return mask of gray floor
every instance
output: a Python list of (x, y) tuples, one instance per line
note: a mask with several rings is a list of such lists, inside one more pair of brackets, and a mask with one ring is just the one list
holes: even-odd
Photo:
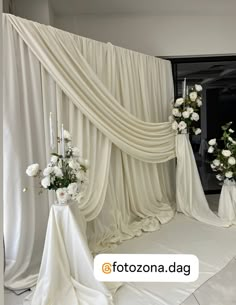
[[(5, 290), (5, 294), (4, 295), (5, 299), (4, 301), (4, 305), (22, 305), (23, 303), (24, 298), (30, 293), (28, 292), (27, 292), (18, 296), (14, 293), (8, 290)], [(206, 196), (210, 207), (213, 211), (217, 211), (218, 207), (219, 197), (219, 195), (216, 194), (212, 195), (208, 195)], [(200, 303), (198, 299), (197, 298), (198, 296), (194, 294), (193, 294), (182, 304), (185, 305), (205, 305), (205, 303)], [(227, 304), (223, 304), (221, 305), (225, 305)]]

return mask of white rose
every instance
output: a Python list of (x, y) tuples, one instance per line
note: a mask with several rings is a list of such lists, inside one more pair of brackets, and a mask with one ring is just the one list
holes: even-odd
[(56, 175), (54, 176), (61, 177), (63, 176), (63, 172), (62, 171), (58, 166), (54, 166), (53, 169), (53, 173)]
[(179, 109), (175, 108), (173, 108), (172, 113), (175, 117), (181, 117), (181, 113), (180, 113)]
[(89, 166), (89, 161), (87, 159), (83, 159), (82, 157), (80, 158), (79, 159), (79, 163), (86, 168), (90, 167)]
[(228, 160), (228, 163), (231, 165), (235, 165), (236, 163), (236, 159), (234, 157), (230, 157)]
[(190, 114), (188, 111), (184, 111), (182, 114), (183, 117), (185, 118), (189, 118)]
[(213, 153), (214, 151), (214, 147), (212, 146), (211, 145), (208, 149), (208, 153)]
[(187, 110), (191, 115), (194, 111), (192, 107), (191, 107), (187, 107), (186, 111)]
[(230, 133), (234, 133), (234, 130), (230, 128), (229, 131)]
[(210, 164), (211, 168), (214, 170), (216, 167), (214, 164)]
[(220, 166), (220, 160), (216, 159), (214, 160), (213, 161), (212, 163), (217, 167)]
[(198, 127), (195, 131), (195, 135), (197, 135), (201, 133), (201, 129), (199, 128)]
[(212, 146), (216, 145), (216, 138), (209, 140), (208, 144)]
[(68, 141), (71, 141), (72, 139), (72, 137), (70, 133), (66, 130), (64, 130), (64, 139)]
[(195, 84), (195, 90), (198, 92), (202, 91), (202, 86), (200, 85)]
[(200, 99), (196, 99), (198, 100), (196, 101), (199, 108), (200, 107), (202, 106), (202, 101)]
[(51, 158), (51, 162), (55, 164), (58, 160), (58, 157), (54, 155), (52, 155)]
[(80, 149), (77, 147), (73, 147), (72, 150), (72, 155), (76, 157), (79, 157), (80, 155)]
[(79, 168), (79, 163), (78, 163), (73, 160), (71, 160), (71, 162), (70, 160), (68, 164), (69, 166), (69, 167), (75, 170)]
[(39, 164), (35, 163), (37, 164), (33, 164), (27, 167), (29, 168), (26, 169), (26, 173), (27, 175), (32, 177), (37, 175), (37, 174), (39, 170)]
[(41, 185), (45, 188), (48, 188), (50, 185), (50, 176), (48, 176), (44, 177), (41, 181)]
[(56, 190), (56, 196), (59, 203), (66, 203), (70, 197), (69, 193), (67, 192), (67, 188), (60, 188)]
[(80, 170), (76, 175), (76, 177), (79, 181), (83, 181), (87, 179), (86, 174), (83, 170)]
[(68, 185), (67, 190), (70, 195), (73, 195), (77, 192), (78, 188), (78, 184), (76, 183), (72, 183)]
[(234, 177), (233, 176), (233, 172), (231, 171), (229, 171), (225, 173), (225, 177), (230, 178)]
[(173, 130), (177, 130), (178, 128), (178, 124), (175, 120), (172, 124), (172, 128)]
[(216, 178), (220, 181), (224, 180), (223, 179), (223, 177), (219, 174), (215, 176), (217, 177)]
[(222, 155), (226, 157), (230, 157), (231, 155), (231, 151), (229, 150), (222, 150)]
[(187, 128), (187, 124), (183, 121), (181, 121), (178, 125), (179, 130), (183, 130)]
[(191, 116), (191, 120), (198, 121), (199, 119), (199, 115), (195, 112), (193, 112)]
[(198, 97), (196, 92), (191, 92), (189, 95), (189, 97), (191, 101), (195, 101), (197, 98)]
[(53, 172), (53, 167), (48, 167), (44, 169), (43, 174), (44, 176), (48, 176), (49, 175)]
[(183, 104), (184, 100), (183, 98), (178, 98), (175, 103), (176, 106), (179, 106)]

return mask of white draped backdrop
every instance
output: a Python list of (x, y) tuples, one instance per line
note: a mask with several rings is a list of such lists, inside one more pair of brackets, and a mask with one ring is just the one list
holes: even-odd
[[(175, 153), (178, 157), (177, 179), (177, 205), (179, 210), (202, 221), (221, 226), (229, 225), (220, 221), (209, 209), (200, 185), (198, 183), (197, 198), (194, 185), (188, 186), (189, 178), (193, 183), (198, 174), (191, 154), (185, 167), (180, 149), (184, 150), (187, 157), (190, 148), (186, 137), (179, 139), (180, 147), (175, 150), (175, 135), (168, 120), (173, 99), (173, 88), (171, 67), (170, 62), (88, 39), (9, 15), (4, 15), (4, 105), (5, 109), (4, 130), (4, 229), (6, 260), (5, 285), (12, 289), (21, 289), (35, 285), (42, 255), (50, 204), (54, 203), (52, 195), (38, 195), (33, 186), (38, 187), (24, 175), (28, 164), (38, 161), (41, 167), (46, 166), (49, 153), (49, 111), (53, 112), (55, 128), (63, 122), (66, 127), (72, 134), (74, 143), (80, 147), (84, 157), (90, 160), (89, 177), (89, 186), (79, 208), (87, 222), (87, 236), (91, 251), (95, 253), (105, 251), (122, 241), (139, 235), (144, 231), (157, 230), (161, 225), (171, 220), (176, 210)], [(184, 181), (180, 181), (183, 174), (188, 176)], [(27, 186), (29, 190), (23, 194), (22, 189)]]

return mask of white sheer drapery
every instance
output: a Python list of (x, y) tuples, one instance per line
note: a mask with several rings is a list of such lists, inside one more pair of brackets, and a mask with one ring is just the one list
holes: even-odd
[[(48, 117), (51, 110), (57, 117), (58, 125), (62, 122), (72, 133), (75, 144), (81, 148), (84, 156), (90, 160), (89, 188), (79, 208), (89, 222), (89, 233), (90, 245), (95, 251), (102, 245), (109, 247), (114, 243), (141, 234), (141, 230), (146, 231), (157, 229), (161, 223), (169, 221), (174, 215), (175, 186), (174, 165), (172, 161), (161, 164), (152, 164), (167, 160), (175, 155), (174, 148), (174, 136), (169, 123), (154, 123), (167, 121), (173, 97), (173, 88), (170, 63), (166, 61), (72, 35), (52, 28), (30, 22), (11, 16), (4, 16), (4, 40), (5, 52), (4, 57), (7, 85), (4, 95), (6, 118), (13, 118), (5, 121), (5, 130), (9, 130), (11, 137), (5, 134), (7, 166), (4, 172), (5, 178), (5, 236), (7, 265), (5, 279), (6, 286), (13, 289), (20, 289), (34, 285), (40, 262), (48, 213), (47, 198), (35, 195), (35, 191), (30, 188), (28, 192), (22, 194), (22, 188), (32, 182), (24, 174), (28, 163), (39, 161), (41, 168), (47, 164), (46, 156), (50, 152), (44, 147), (49, 147), (48, 130)], [(36, 36), (41, 32), (50, 31), (54, 38), (58, 35), (60, 43), (65, 37), (65, 44), (72, 45), (75, 58), (79, 59), (89, 72), (86, 81), (81, 79), (84, 74), (79, 74), (78, 62), (75, 70), (71, 63), (62, 61), (61, 65), (70, 65), (71, 70), (66, 81), (60, 79), (67, 88), (62, 87), (54, 75), (60, 67), (55, 62), (55, 67), (46, 62), (41, 63), (22, 39), (11, 23), (25, 25), (30, 32), (34, 28)], [(98, 95), (92, 94), (92, 101), (85, 90), (92, 81), (101, 88), (101, 92), (95, 88)], [(13, 173), (19, 186), (9, 193)], [(112, 144), (118, 125), (122, 127), (116, 141)], [(83, 87), (81, 93), (72, 81), (71, 76), (75, 76), (74, 82)], [(105, 101), (112, 113), (101, 103), (103, 95)], [(31, 67), (27, 68), (27, 59), (31, 57)], [(64, 67), (58, 77), (65, 76)], [(92, 116), (86, 105), (90, 105), (93, 112)], [(18, 227), (11, 226), (17, 218)], [(18, 111), (14, 112), (16, 100), (18, 104)], [(33, 259), (31, 248), (36, 247)], [(42, 53), (45, 48), (39, 49), (41, 56), (45, 59)], [(73, 88), (72, 95), (65, 91)], [(103, 126), (102, 116), (107, 117)], [(26, 83), (22, 91), (21, 81)], [(96, 127), (95, 120), (101, 122)], [(16, 142), (17, 148), (11, 149)], [(22, 115), (23, 108), (27, 114)], [(30, 134), (22, 140), (26, 133)]]

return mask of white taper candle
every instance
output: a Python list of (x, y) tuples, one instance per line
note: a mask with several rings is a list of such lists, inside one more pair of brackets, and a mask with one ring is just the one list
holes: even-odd
[(53, 129), (52, 116), (52, 112), (50, 112), (49, 120), (50, 134), (50, 146), (51, 150), (54, 150), (55, 146), (54, 139), (54, 133)]
[(65, 149), (64, 134), (64, 127), (62, 123), (61, 130), (61, 154), (63, 157), (64, 159), (65, 155)]
[(183, 96), (181, 97), (185, 98), (186, 96), (186, 79), (185, 77), (182, 85), (183, 86), (182, 91)]

